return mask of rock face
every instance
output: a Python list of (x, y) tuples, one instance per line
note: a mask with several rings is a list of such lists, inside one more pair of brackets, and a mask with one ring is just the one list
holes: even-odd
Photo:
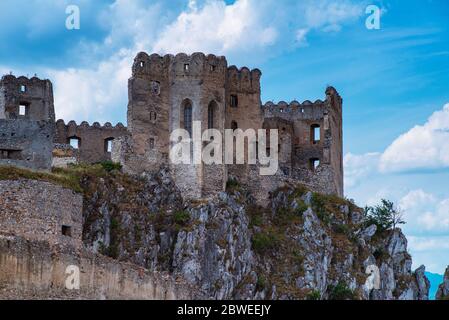
[(443, 283), (440, 285), (436, 294), (436, 299), (439, 300), (448, 300), (449, 298), (449, 265), (445, 272)]
[(300, 186), (286, 186), (272, 193), (267, 208), (256, 206), (252, 197), (240, 186), (235, 184), (212, 199), (193, 202), (183, 201), (167, 170), (163, 169), (158, 173), (135, 178), (120, 176), (100, 179), (90, 178), (83, 181), (85, 192), (83, 241), (88, 247), (119, 260), (131, 262), (151, 270), (180, 274), (186, 281), (202, 290), (205, 297), (213, 299), (324, 299), (423, 300), (428, 299), (429, 284), (422, 266), (413, 272), (411, 257), (407, 251), (407, 240), (400, 230), (381, 231), (367, 223), (362, 209), (341, 198), (313, 193)]

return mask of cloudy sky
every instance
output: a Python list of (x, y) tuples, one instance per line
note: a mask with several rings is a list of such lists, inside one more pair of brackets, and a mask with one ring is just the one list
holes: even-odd
[[(127, 81), (134, 56), (140, 51), (169, 53), (202, 51), (227, 56), (229, 64), (262, 69), (263, 101), (286, 101), (324, 98), (325, 87), (330, 84), (336, 87), (344, 98), (344, 139), (346, 195), (361, 205), (377, 203), (381, 198), (392, 199), (403, 210), (408, 223), (404, 227), (416, 266), (424, 263), (429, 271), (442, 273), (449, 262), (449, 5), (446, 0), (360, 0), (235, 0), (196, 0), (1, 0), (0, 5), (0, 73), (15, 73), (52, 79), (54, 85), (57, 118), (77, 121), (126, 122)], [(382, 9), (380, 30), (369, 30), (365, 27), (366, 9), (372, 3)], [(80, 8), (81, 30), (69, 30), (65, 27), (67, 6), (74, 4)]]

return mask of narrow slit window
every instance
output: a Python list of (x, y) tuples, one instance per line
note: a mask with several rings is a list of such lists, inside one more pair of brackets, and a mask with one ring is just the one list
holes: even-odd
[(231, 124), (231, 129), (233, 130), (237, 130), (238, 129), (238, 125), (236, 121), (232, 121)]
[(152, 151), (155, 147), (155, 140), (154, 138), (150, 138), (149, 142), (150, 146), (150, 148)]
[(214, 101), (210, 103), (208, 107), (208, 129), (212, 129), (215, 128), (215, 115), (216, 105)]
[(192, 136), (192, 106), (189, 104), (187, 104), (184, 108), (184, 128), (189, 134), (191, 138)]
[(230, 100), (231, 107), (236, 108), (238, 107), (238, 96), (236, 95), (231, 95)]
[(188, 72), (189, 70), (190, 65), (188, 64), (184, 64), (184, 71)]

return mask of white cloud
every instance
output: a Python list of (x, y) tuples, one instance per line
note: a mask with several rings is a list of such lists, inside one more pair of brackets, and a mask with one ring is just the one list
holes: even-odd
[(227, 54), (258, 51), (277, 42), (279, 35), (279, 31), (275, 22), (270, 20), (266, 10), (267, 6), (253, 0), (240, 0), (231, 5), (227, 5), (221, 1), (209, 1), (201, 9), (194, 5), (187, 11), (180, 14), (175, 21), (162, 30), (153, 48), (154, 52), (167, 53), (185, 52), (190, 53), (197, 51), (211, 52), (218, 54)]
[(363, 13), (366, 6), (361, 3), (357, 4), (347, 1), (331, 1), (322, 0), (318, 1), (314, 1), (312, 5), (306, 6), (304, 18), (307, 25), (311, 28), (317, 29), (322, 28), (326, 31), (339, 31), (341, 28), (341, 24), (359, 17)]
[(110, 31), (103, 43), (83, 43), (76, 47), (84, 61), (110, 53), (110, 55), (88, 69), (46, 70), (46, 74), (54, 81), (55, 91), (55, 103), (57, 116), (66, 120), (74, 120), (106, 121), (111, 113), (117, 113), (126, 109), (127, 95), (127, 80), (130, 75), (134, 56), (140, 51), (170, 53), (204, 51), (202, 52), (227, 55), (231, 63), (240, 64), (254, 63), (267, 57), (296, 46), (301, 46), (307, 43), (306, 36), (310, 30), (336, 25), (354, 17), (358, 11), (357, 6), (348, 1), (323, 0), (319, 4), (323, 14), (319, 15), (311, 9), (316, 5), (315, 1), (308, 0), (300, 3), (288, 2), (280, 6), (278, 1), (270, 0), (262, 2), (254, 0), (240, 0), (228, 5), (222, 0), (197, 1), (191, 0), (187, 2), (185, 8), (171, 7), (163, 1), (134, 0), (117, 0), (100, 15), (99, 22)]
[(405, 219), (408, 223), (406, 230), (412, 234), (426, 234), (443, 235), (449, 233), (449, 198), (440, 198), (435, 195), (426, 192), (421, 189), (417, 189), (409, 192), (399, 200), (399, 205), (405, 215)]
[(446, 268), (449, 264), (449, 236), (420, 236), (418, 237), (409, 235), (407, 236), (408, 242), (408, 246), (413, 257), (414, 267), (424, 264), (427, 271), (443, 274)]
[(446, 104), (443, 109), (432, 114), (424, 125), (420, 125), (416, 126), (396, 139), (385, 151), (382, 156), (380, 162), (380, 170), (383, 172), (397, 172), (411, 170), (449, 168), (449, 104)]
[(118, 109), (126, 110), (127, 98), (127, 89), (126, 85), (128, 80), (131, 75), (130, 65), (131, 53), (127, 51), (122, 51), (110, 59), (100, 64), (97, 69), (92, 70), (88, 69), (70, 69), (61, 71), (57, 70), (46, 70), (55, 83), (55, 98), (56, 114), (58, 118), (80, 121), (87, 120), (103, 122), (108, 121), (111, 113), (120, 111)]
[(366, 178), (373, 173), (376, 169), (380, 155), (380, 153), (368, 153), (361, 155), (356, 155), (351, 153), (347, 153), (344, 157), (343, 163), (344, 163), (345, 186), (350, 188), (355, 186), (361, 181)]

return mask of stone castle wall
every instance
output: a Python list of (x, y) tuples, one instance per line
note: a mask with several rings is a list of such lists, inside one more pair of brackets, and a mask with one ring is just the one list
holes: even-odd
[[(174, 164), (169, 160), (169, 151), (176, 141), (170, 141), (170, 133), (179, 128), (192, 130), (191, 135), (198, 137), (209, 127), (220, 131), (224, 140), (224, 129), (277, 129), (279, 133), (279, 174), (290, 176), (295, 170), (303, 172), (299, 175), (313, 181), (313, 175), (329, 171), (332, 178), (324, 190), (343, 196), (342, 131), (342, 100), (335, 88), (327, 87), (325, 100), (286, 103), (282, 102), (276, 104), (269, 102), (262, 106), (260, 81), (262, 73), (259, 69), (229, 67), (225, 57), (195, 53), (191, 55), (181, 54), (163, 56), (141, 52), (135, 58), (129, 82), (128, 129), (121, 124), (113, 127), (109, 122), (102, 126), (98, 123), (91, 125), (84, 121), (78, 126), (73, 120), (66, 124), (61, 120), (56, 121), (54, 139), (50, 124), (54, 121), (53, 95), (51, 83), (47, 80), (29, 79), (22, 77), (6, 76), (1, 79), (0, 116), (15, 122), (0, 123), (3, 135), (0, 141), (0, 163), (38, 168), (50, 169), (51, 165), (64, 167), (71, 163), (95, 163), (108, 160), (120, 162), (127, 173), (137, 174), (159, 170), (161, 166), (168, 165), (178, 187), (186, 198), (200, 198), (212, 196), (225, 189), (228, 175), (244, 177), (248, 176), (249, 165), (229, 166), (224, 164), (206, 165), (202, 162), (194, 165)], [(32, 122), (44, 119), (49, 122), (48, 130), (35, 134)], [(23, 103), (26, 107), (26, 116), (17, 116)], [(78, 146), (73, 150), (66, 146), (76, 139)], [(201, 122), (201, 128), (192, 128), (194, 122)], [(30, 124), (16, 128), (22, 120)], [(55, 145), (53, 152), (48, 152), (53, 141)], [(33, 144), (34, 140), (39, 141), (40, 148)], [(19, 135), (14, 137), (14, 131), (19, 131)], [(249, 150), (246, 144), (245, 153)], [(26, 158), (26, 162), (18, 157)]]
[(53, 148), (54, 124), (48, 121), (32, 121), (24, 119), (18, 119), (14, 120), (6, 119), (0, 119), (0, 165), (17, 166), (32, 169), (50, 169), (52, 164), (51, 157)]
[(52, 244), (64, 244), (77, 246), (81, 246), (82, 238), (82, 218), (83, 200), (82, 195), (48, 182), (31, 180), (19, 180), (7, 181), (0, 181), (0, 234), (14, 236), (19, 236), (33, 241), (40, 240), (46, 241)]
[(94, 163), (111, 160), (111, 149), (108, 149), (108, 142), (119, 138), (126, 135), (128, 130), (120, 123), (113, 127), (109, 122), (102, 126), (97, 122), (90, 126), (87, 122), (83, 122), (78, 126), (75, 121), (71, 121), (66, 125), (63, 120), (58, 120), (56, 123), (56, 132), (54, 142), (57, 144), (70, 144), (71, 139), (78, 139), (78, 146), (76, 154), (77, 161), (83, 163)]
[[(83, 226), (82, 215), (83, 203), (82, 196), (72, 191), (45, 181), (25, 180), (0, 182), (0, 299), (169, 299), (184, 299), (201, 298), (200, 291), (189, 286), (184, 282), (166, 274), (154, 273), (128, 263), (123, 263), (91, 252), (82, 245), (82, 230)], [(67, 291), (66, 282), (68, 275), (66, 271), (68, 266), (77, 266), (80, 272), (80, 289)]]
[[(171, 275), (148, 271), (132, 264), (120, 262), (91, 252), (83, 248), (79, 249), (69, 245), (52, 245), (44, 241), (29, 241), (20, 237), (4, 236), (0, 235), (0, 299), (83, 299), (102, 300), (106, 299), (153, 300), (180, 300), (199, 299), (203, 298), (199, 290), (191, 287), (182, 280), (175, 279)], [(67, 271), (69, 266), (79, 267), (80, 283), (79, 289), (71, 290), (67, 289), (66, 282), (70, 275)]]
[(21, 77), (17, 78), (12, 75), (2, 76), (0, 83), (0, 165), (10, 165), (23, 167), (33, 169), (51, 169), (52, 143), (54, 135), (54, 121), (55, 115), (54, 110), (52, 85), (49, 80), (41, 80), (35, 77), (29, 79), (25, 77)]
[[(30, 79), (25, 77), (16, 77), (12, 75), (6, 75), (1, 78), (0, 83), (0, 114), (0, 118), (9, 119), (25, 119), (39, 121), (55, 121), (55, 113), (54, 108), (52, 83), (48, 80), (42, 80), (35, 77)], [(25, 107), (25, 114), (21, 115), (20, 110), (21, 105)]]

